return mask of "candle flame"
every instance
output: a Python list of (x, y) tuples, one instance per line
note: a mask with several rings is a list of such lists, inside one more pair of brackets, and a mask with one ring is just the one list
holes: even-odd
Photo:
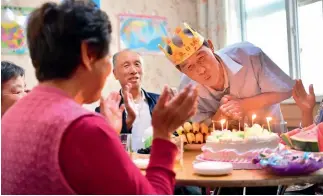
[(221, 125), (223, 125), (226, 121), (227, 120), (223, 119), (220, 121)]
[(252, 120), (254, 120), (256, 118), (256, 114), (253, 114), (252, 116)]
[(266, 117), (267, 121), (271, 121), (272, 119), (272, 117)]

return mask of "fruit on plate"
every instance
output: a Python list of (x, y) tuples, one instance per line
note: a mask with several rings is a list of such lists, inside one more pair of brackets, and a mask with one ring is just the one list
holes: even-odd
[(209, 129), (209, 128), (205, 123), (189, 122), (185, 122), (183, 125), (176, 129), (176, 131), (172, 134), (175, 135), (177, 137), (182, 137), (183, 143), (184, 145), (189, 144), (202, 144), (206, 142), (206, 139), (210, 134), (213, 130), (214, 129)]
[(195, 141), (196, 139), (195, 143), (200, 144), (202, 144), (204, 140), (203, 135), (203, 134), (199, 132), (199, 134), (198, 132), (195, 136)]
[(301, 130), (302, 129), (298, 128), (296, 129), (295, 129), (286, 133), (281, 134), (281, 138), (284, 142), (285, 144), (291, 147), (292, 147), (292, 143), (290, 139), (290, 137), (301, 132)]
[(182, 140), (184, 145), (188, 143), (187, 138), (185, 134), (181, 134), (183, 135), (179, 135), (179, 137), (182, 137)]
[(200, 126), (201, 133), (204, 135), (207, 135), (209, 133), (209, 129), (207, 125), (203, 123), (201, 123)]
[(196, 122), (193, 122), (192, 125), (192, 129), (194, 134), (198, 133), (200, 129), (200, 124)]
[(185, 122), (183, 126), (185, 131), (185, 133), (193, 132), (192, 131), (193, 128), (191, 123), (189, 122)]
[(195, 144), (196, 143), (196, 139), (194, 133), (187, 133), (186, 135), (188, 143), (191, 144)]
[(151, 147), (147, 147), (149, 148), (142, 148), (138, 150), (137, 151), (138, 154), (150, 154)]
[(178, 127), (176, 131), (178, 135), (181, 135), (185, 133), (184, 129), (181, 125), (179, 128)]
[(290, 137), (290, 140), (294, 149), (302, 151), (315, 152), (319, 152), (318, 139), (318, 131), (317, 127), (312, 128), (312, 129), (305, 131), (304, 130)]

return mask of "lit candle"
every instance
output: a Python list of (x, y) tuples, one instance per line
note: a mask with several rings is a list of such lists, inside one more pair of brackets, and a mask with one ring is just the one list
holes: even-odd
[(215, 123), (212, 119), (213, 129), (214, 132), (215, 130)]
[(266, 119), (267, 121), (268, 129), (271, 133), (270, 125), (270, 121), (272, 120), (272, 117), (267, 117)]
[(226, 130), (228, 130), (228, 119), (226, 122)]
[(254, 121), (255, 117), (256, 119), (256, 114), (253, 114), (252, 117), (252, 127), (254, 123)]
[(222, 119), (220, 122), (222, 130), (223, 132), (223, 126), (226, 121), (225, 119)]

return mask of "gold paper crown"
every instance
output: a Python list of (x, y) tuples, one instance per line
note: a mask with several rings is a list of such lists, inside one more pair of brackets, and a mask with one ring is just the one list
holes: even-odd
[(185, 28), (186, 28), (192, 33), (192, 37), (187, 37), (189, 36), (185, 34), (180, 27), (176, 27), (175, 33), (181, 40), (183, 44), (181, 47), (176, 46), (172, 41), (171, 39), (163, 37), (163, 41), (165, 42), (167, 48), (168, 45), (169, 46), (172, 52), (171, 54), (166, 51), (160, 44), (158, 46), (165, 54), (168, 59), (177, 66), (183, 62), (193, 54), (202, 46), (204, 41), (204, 37), (190, 27), (188, 24), (184, 23)]

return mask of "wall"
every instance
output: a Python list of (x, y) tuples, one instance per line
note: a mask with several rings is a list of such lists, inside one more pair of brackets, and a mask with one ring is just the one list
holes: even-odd
[[(117, 18), (117, 14), (122, 13), (128, 13), (148, 15), (155, 15), (167, 17), (170, 35), (172, 35), (175, 28), (183, 22), (190, 24), (193, 28), (197, 28), (196, 13), (196, 0), (162, 0), (164, 1), (156, 0), (120, 0), (116, 1), (112, 0), (101, 0), (101, 9), (107, 12), (112, 23), (113, 29), (113, 40), (111, 46), (111, 52), (112, 54), (118, 51), (117, 38), (118, 38), (117, 27), (118, 22)], [(143, 80), (143, 87), (149, 91), (159, 93), (164, 85), (165, 84), (176, 87), (179, 85), (180, 73), (170, 63), (164, 56), (147, 56), (143, 56), (145, 62), (144, 65), (145, 74)], [(1, 60), (7, 60), (12, 61), (25, 68), (26, 70), (26, 79), (28, 87), (33, 87), (38, 83), (34, 75), (34, 70), (28, 55), (15, 56), (9, 55), (1, 55)], [(28, 7), (35, 7), (39, 6), (47, 0), (9, 0), (6, 5)], [(108, 93), (114, 90), (119, 90), (120, 87), (118, 82), (114, 80), (112, 74), (108, 79), (103, 91), (103, 96), (107, 96)], [(98, 104), (96, 103), (90, 105), (84, 106), (92, 110)], [(54, 2), (59, 2), (59, 0), (50, 0)]]
[[(299, 127), (301, 119), (301, 112), (299, 108), (298, 108), (296, 104), (292, 103), (293, 104), (281, 104), (281, 108), (284, 118), (284, 119), (287, 123), (287, 126), (290, 127)], [(319, 107), (319, 103), (317, 103), (313, 111), (314, 112), (313, 115), (315, 116)]]

